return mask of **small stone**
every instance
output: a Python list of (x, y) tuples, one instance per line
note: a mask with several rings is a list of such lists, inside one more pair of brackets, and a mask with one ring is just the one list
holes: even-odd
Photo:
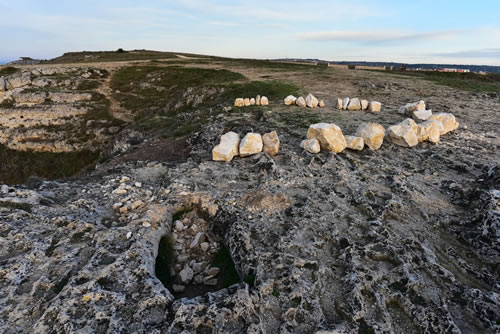
[(193, 265), (193, 269), (194, 273), (199, 274), (197, 273), (203, 272), (206, 268), (208, 264), (209, 263), (205, 261), (201, 261), (203, 262), (195, 263)]
[(350, 100), (351, 99), (347, 97), (343, 99), (342, 104), (342, 109), (347, 110), (348, 105)]
[(127, 190), (126, 189), (118, 188), (119, 189), (115, 189), (112, 193), (116, 195), (122, 195), (127, 194)]
[(325, 107), (325, 102), (323, 100), (319, 100), (319, 102), (318, 106), (321, 108)]
[(364, 139), (361, 137), (352, 136), (346, 135), (345, 137), (344, 135), (347, 144), (347, 148), (352, 150), (356, 150), (361, 151), (364, 147)]
[(385, 130), (383, 126), (379, 124), (375, 123), (363, 123), (357, 128), (356, 136), (364, 138), (364, 144), (372, 150), (378, 150), (382, 145), (385, 134)]
[(262, 137), (263, 145), (263, 151), (271, 156), (273, 156), (277, 154), (279, 150), (280, 142), (279, 138), (276, 131), (272, 131), (272, 132), (264, 134)]
[(120, 183), (122, 183), (129, 182), (130, 180), (130, 178), (126, 176), (123, 176), (120, 181)]
[(310, 153), (316, 154), (320, 152), (321, 149), (319, 141), (316, 139), (308, 139), (303, 141), (302, 140), (301, 147), (302, 147), (307, 151)]
[(361, 110), (367, 110), (368, 108), (369, 102), (366, 100), (361, 100)]
[(255, 105), (256, 103), (256, 102), (255, 98), (251, 98), (250, 101), (250, 105)]
[(193, 277), (195, 278), (193, 280), (195, 284), (202, 284), (204, 279), (203, 275), (201, 274), (199, 274)]
[(243, 107), (244, 105), (244, 99), (242, 98), (236, 98), (234, 104), (235, 107)]
[(136, 209), (143, 205), (143, 202), (140, 200), (136, 200), (138, 201), (134, 201), (131, 205), (130, 208), (131, 206), (131, 210), (135, 210)]
[(297, 98), (295, 102), (296, 104), (297, 105), (301, 107), (306, 107), (306, 103), (305, 99), (301, 96), (302, 97)]
[(204, 285), (211, 286), (216, 286), (218, 281), (217, 280), (216, 278), (212, 278), (212, 279), (205, 280), (203, 281)]
[(310, 108), (316, 108), (318, 106), (319, 102), (317, 98), (313, 95), (312, 94), (308, 94), (306, 97), (305, 102), (306, 100), (306, 106)]
[(414, 120), (409, 118), (398, 124), (391, 126), (387, 129), (386, 134), (390, 141), (397, 145), (405, 147), (415, 147), (418, 143), (418, 137), (417, 133), (418, 127)]
[(172, 290), (173, 288), (174, 292), (178, 293), (186, 291), (185, 290), (185, 285), (181, 285), (176, 284), (172, 285)]
[(337, 109), (341, 110), (343, 106), (343, 100), (341, 98), (337, 98), (337, 102), (336, 107)]
[(456, 120), (453, 114), (449, 113), (436, 113), (429, 118), (429, 120), (434, 120), (442, 122), (443, 128), (441, 132), (441, 135), (443, 135), (451, 131), (452, 131), (456, 130), (459, 126), (459, 124)]
[(319, 142), (322, 149), (339, 153), (345, 149), (347, 145), (341, 129), (336, 125), (332, 123), (331, 124), (325, 123), (318, 123), (310, 126), (307, 133), (307, 139), (317, 139)]
[(239, 147), (239, 153), (241, 157), (245, 157), (248, 156), (262, 152), (263, 146), (262, 136), (260, 134), (254, 133), (248, 133), (241, 141)]
[(371, 112), (380, 112), (381, 110), (381, 103), (376, 101), (371, 101), (369, 104), (368, 110)]
[(361, 103), (359, 99), (360, 98), (354, 98), (350, 100), (348, 105), (347, 108), (350, 111), (357, 111), (361, 110)]
[(186, 284), (190, 282), (194, 275), (194, 273), (192, 269), (190, 268), (188, 264), (186, 264), (179, 274), (179, 277), (182, 283)]
[(177, 261), (180, 263), (184, 263), (188, 261), (189, 257), (190, 256), (186, 254), (182, 254), (177, 257)]
[(266, 96), (262, 96), (261, 99), (261, 105), (264, 106), (268, 105), (269, 103), (268, 98)]
[(184, 225), (183, 224), (180, 220), (176, 220), (174, 224), (174, 226), (175, 230), (180, 232), (184, 229)]
[(210, 244), (208, 242), (204, 242), (200, 244), (200, 247), (203, 252), (205, 252), (210, 248)]
[(432, 110), (420, 110), (416, 111), (413, 111), (411, 116), (412, 116), (413, 119), (417, 121), (424, 121), (429, 119), (432, 115)]
[(190, 245), (189, 248), (193, 249), (194, 248), (198, 247), (201, 242), (204, 242), (205, 238), (205, 233), (201, 232), (198, 232), (193, 240)]
[(135, 187), (140, 188), (142, 187), (142, 183), (138, 182), (135, 182), (135, 185), (134, 183)]
[(259, 95), (257, 95), (256, 100), (256, 105), (261, 105), (261, 96)]
[(128, 233), (127, 231), (126, 238), (127, 240), (131, 238), (132, 234), (133, 233), (129, 231)]
[(128, 210), (126, 206), (122, 207), (119, 209), (119, 211), (122, 215), (123, 214), (127, 213)]
[(214, 277), (215, 276), (219, 274), (220, 270), (221, 269), (217, 267), (213, 267), (209, 269), (206, 272), (207, 275), (210, 276)]
[(284, 104), (287, 105), (294, 105), (296, 100), (298, 99), (295, 96), (291, 95), (290, 95), (288, 96), (284, 99)]
[(233, 158), (239, 154), (239, 150), (240, 138), (238, 134), (233, 132), (229, 132), (221, 136), (219, 145), (215, 146), (212, 152), (212, 156), (214, 161), (223, 161), (230, 162)]
[(115, 203), (114, 203), (112, 207), (114, 209), (112, 210), (117, 210), (123, 206), (123, 203), (119, 202)]
[(244, 104), (245, 108), (246, 106), (250, 106), (250, 99), (249, 98), (245, 98), (244, 100)]
[(142, 226), (147, 228), (152, 226), (151, 225), (149, 222), (144, 222), (143, 221)]

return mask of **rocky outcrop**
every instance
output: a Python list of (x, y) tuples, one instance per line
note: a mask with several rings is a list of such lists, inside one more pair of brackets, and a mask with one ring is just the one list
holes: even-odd
[(215, 161), (221, 161), (230, 162), (233, 158), (239, 154), (240, 137), (237, 133), (229, 132), (221, 136), (219, 144), (213, 148), (212, 153), (212, 159)]
[(382, 146), (385, 134), (385, 130), (383, 126), (379, 124), (375, 123), (363, 123), (357, 128), (356, 136), (363, 138), (364, 144), (372, 150), (378, 150)]
[(319, 142), (322, 149), (333, 152), (338, 153), (342, 152), (346, 147), (347, 145), (341, 129), (337, 125), (333, 124), (323, 123), (318, 123), (310, 126), (307, 135), (307, 139), (317, 139)]

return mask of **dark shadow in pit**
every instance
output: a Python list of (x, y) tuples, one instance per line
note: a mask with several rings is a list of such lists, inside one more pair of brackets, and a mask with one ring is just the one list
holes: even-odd
[[(175, 264), (176, 260), (174, 248), (174, 243), (170, 234), (163, 237), (160, 241), (158, 251), (158, 255), (155, 264), (155, 275), (172, 294), (176, 299), (183, 298), (192, 298), (203, 295), (209, 292), (214, 292), (231, 286), (235, 284), (248, 281), (247, 277), (242, 279), (237, 271), (229, 250), (218, 235), (220, 245), (219, 249), (212, 258), (208, 267), (215, 267), (220, 269), (217, 278), (217, 285), (194, 284), (194, 281), (186, 285), (184, 291), (180, 292), (174, 290), (173, 286), (179, 283), (173, 275), (171, 269)], [(173, 221), (180, 219), (184, 215), (192, 211), (184, 209), (173, 216)], [(254, 282), (247, 282), (252, 285)]]

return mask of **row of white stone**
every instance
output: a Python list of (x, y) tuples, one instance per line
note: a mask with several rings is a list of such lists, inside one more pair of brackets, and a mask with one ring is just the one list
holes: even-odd
[(279, 152), (280, 140), (275, 130), (262, 136), (257, 133), (247, 133), (244, 138), (240, 141), (240, 135), (231, 131), (221, 136), (220, 143), (212, 149), (212, 157), (214, 161), (224, 161), (229, 162), (236, 156), (244, 157), (257, 154), (263, 151), (272, 156), (276, 155)]
[[(398, 124), (390, 126), (386, 130), (382, 125), (375, 123), (364, 123), (359, 126), (355, 136), (343, 135), (341, 128), (332, 123), (318, 123), (310, 126), (307, 133), (307, 139), (301, 142), (301, 147), (311, 153), (318, 153), (323, 150), (339, 153), (346, 149), (361, 150), (366, 146), (373, 150), (378, 150), (382, 145), (385, 137), (394, 144), (406, 147), (414, 147), (419, 143), (425, 141), (436, 143), (440, 142), (440, 136), (458, 128), (459, 124), (451, 113), (438, 113), (433, 115), (425, 122), (418, 124), (412, 119), (408, 118)], [(220, 142), (212, 151), (212, 158), (216, 161), (224, 161), (228, 162), (238, 155), (243, 157), (259, 153), (263, 151), (271, 155), (278, 154), (280, 142), (275, 130), (274, 131), (263, 136), (256, 133), (248, 133), (241, 141), (237, 133), (229, 132), (221, 136)]]
[(298, 98), (292, 95), (287, 96), (284, 100), (284, 104), (287, 105), (296, 105), (302, 107), (304, 107), (315, 108), (319, 106), (321, 108), (325, 106), (325, 102), (323, 100), (319, 100), (312, 94), (308, 94), (305, 99), (303, 96), (298, 97)]
[(346, 148), (354, 150), (362, 150), (366, 144), (372, 150), (377, 150), (382, 146), (385, 136), (391, 142), (397, 145), (407, 147), (414, 147), (419, 143), (425, 141), (436, 143), (440, 142), (440, 136), (445, 134), (458, 128), (459, 124), (453, 115), (448, 113), (438, 113), (433, 115), (425, 122), (418, 124), (412, 119), (408, 118), (398, 124), (390, 126), (386, 129), (381, 125), (376, 123), (363, 123), (358, 128), (355, 136), (344, 136), (341, 129), (336, 124), (320, 123), (311, 125), (307, 133), (307, 139), (302, 142), (301, 146), (310, 153), (318, 153), (322, 150), (332, 151), (338, 153), (342, 152)]
[(256, 95), (258, 96), (255, 98), (236, 98), (234, 104), (235, 107), (243, 107), (255, 105), (261, 105), (265, 106), (269, 104), (268, 98), (265, 96)]

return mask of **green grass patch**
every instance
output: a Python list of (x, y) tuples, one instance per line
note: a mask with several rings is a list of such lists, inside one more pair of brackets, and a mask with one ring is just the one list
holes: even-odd
[(84, 151), (74, 152), (61, 152), (63, 153), (19, 151), (12, 150), (0, 144), (0, 183), (11, 184), (19, 184), (23, 183), (31, 176), (38, 176), (47, 179), (58, 179), (71, 176), (87, 168), (94, 167), (99, 156), (99, 152)]
[(144, 50), (133, 50), (131, 51), (93, 51), (71, 52), (65, 53), (61, 56), (47, 61), (48, 64), (65, 63), (86, 63), (99, 62), (122, 61), (144, 60), (155, 59), (159, 59), (178, 58), (175, 53)]
[(433, 82), (437, 84), (450, 87), (461, 90), (468, 91), (478, 92), (495, 93), (500, 92), (500, 74), (496, 73), (485, 74), (471, 73), (439, 72), (428, 72), (406, 71), (390, 71), (370, 70), (381, 73), (398, 75), (406, 77), (414, 77)]
[(15, 67), (7, 66), (9, 67), (7, 67), (0, 69), (0, 76), (5, 76), (13, 74), (19, 71), (19, 69)]

